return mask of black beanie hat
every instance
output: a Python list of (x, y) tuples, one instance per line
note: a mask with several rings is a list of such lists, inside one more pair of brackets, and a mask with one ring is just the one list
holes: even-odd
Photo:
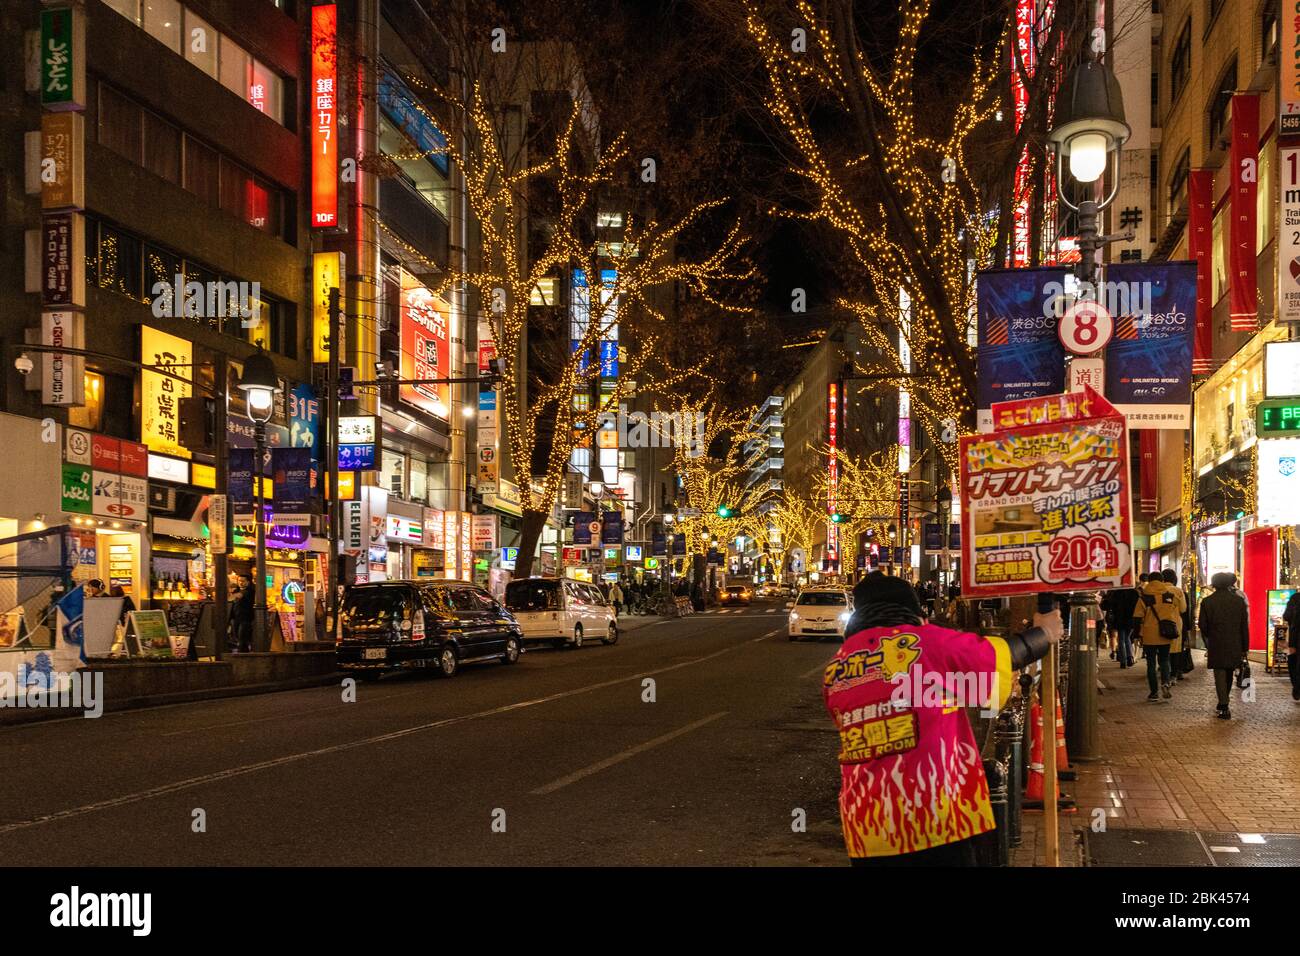
[(873, 571), (864, 577), (855, 587), (853, 591), (855, 611), (869, 604), (892, 604), (901, 606), (913, 612), (919, 617), (922, 613), (918, 597), (912, 585), (901, 577), (887, 575), (879, 571)]

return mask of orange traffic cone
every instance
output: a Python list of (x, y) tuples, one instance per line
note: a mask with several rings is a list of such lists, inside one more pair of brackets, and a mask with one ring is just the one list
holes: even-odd
[(1076, 774), (1069, 761), (1066, 743), (1065, 732), (1061, 703), (1058, 698), (1056, 706), (1056, 725), (1057, 775), (1060, 780), (1072, 781), (1076, 779)]
[(1029, 774), (1024, 799), (1022, 806), (1028, 809), (1034, 808), (1041, 809), (1044, 795), (1044, 770), (1043, 759), (1041, 707), (1036, 698), (1031, 705), (1030, 717), (1031, 733), (1031, 741), (1029, 761)]
[[(1032, 729), (1030, 753), (1029, 775), (1022, 807), (1027, 810), (1043, 810), (1045, 786), (1043, 756), (1043, 714), (1041, 706), (1035, 698), (1031, 706), (1030, 720)], [(1060, 790), (1059, 785), (1060, 775), (1058, 771), (1057, 805), (1059, 811), (1070, 812), (1077, 810), (1074, 798)], [(1064, 749), (1063, 739), (1058, 739), (1058, 761), (1062, 760)], [(1063, 723), (1058, 722), (1058, 726), (1063, 734)]]

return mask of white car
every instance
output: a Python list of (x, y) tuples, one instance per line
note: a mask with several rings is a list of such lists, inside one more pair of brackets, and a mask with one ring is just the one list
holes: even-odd
[(531, 577), (508, 582), (505, 592), (505, 604), (522, 628), (524, 643), (550, 642), (557, 647), (568, 645), (577, 649), (588, 639), (599, 640), (610, 646), (618, 641), (618, 624), (615, 610), (604, 598), (599, 588), (594, 585), (566, 578)]
[(792, 604), (788, 620), (788, 638), (792, 641), (805, 637), (814, 637), (818, 639), (829, 636), (844, 638), (847, 625), (853, 610), (851, 592), (843, 588), (818, 587), (805, 589)]

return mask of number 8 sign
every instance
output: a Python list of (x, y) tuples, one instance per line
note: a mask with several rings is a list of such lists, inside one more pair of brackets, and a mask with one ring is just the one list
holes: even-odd
[(1066, 350), (1076, 355), (1090, 355), (1104, 348), (1114, 333), (1114, 321), (1111, 315), (1101, 304), (1091, 301), (1080, 301), (1071, 306), (1062, 316), (1058, 329), (1059, 338)]

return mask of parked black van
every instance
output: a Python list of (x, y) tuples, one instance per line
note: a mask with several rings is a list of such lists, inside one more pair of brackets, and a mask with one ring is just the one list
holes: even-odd
[(489, 660), (516, 663), (522, 651), (522, 631), (514, 616), (482, 588), (461, 580), (441, 579), (430, 581), (396, 581), (355, 585), (344, 595), (336, 640), (336, 656), (339, 669), (375, 676), (396, 669), (434, 667), (443, 678), (455, 676), (461, 664)]

